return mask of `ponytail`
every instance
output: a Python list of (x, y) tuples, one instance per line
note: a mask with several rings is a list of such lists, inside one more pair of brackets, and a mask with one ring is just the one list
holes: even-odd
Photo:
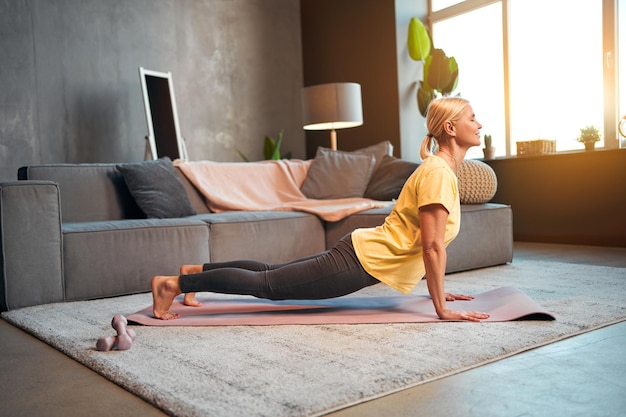
[(435, 149), (437, 146), (437, 142), (433, 135), (429, 132), (424, 138), (421, 145), (420, 152), (420, 159), (424, 160), (435, 153)]

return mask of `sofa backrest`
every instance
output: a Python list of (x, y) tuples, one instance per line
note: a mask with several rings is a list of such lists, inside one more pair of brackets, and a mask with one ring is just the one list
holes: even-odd
[[(143, 212), (138, 206), (129, 191), (121, 173), (116, 167), (116, 163), (87, 163), (83, 164), (47, 164), (26, 166), (19, 169), (18, 174), (18, 180), (44, 180), (56, 182), (59, 186), (59, 190), (61, 197), (61, 214), (63, 222), (109, 221), (113, 220), (146, 218)], [(186, 189), (193, 207), (198, 213), (208, 212), (208, 208), (195, 188), (181, 174), (180, 176)]]
[(145, 217), (141, 209), (137, 206), (126, 185), (123, 177), (114, 164), (88, 163), (90, 164), (55, 164), (33, 165), (20, 168), (18, 172), (18, 180), (46, 180), (56, 182), (59, 186), (59, 190), (61, 197), (61, 213), (63, 222), (101, 221), (140, 218)]

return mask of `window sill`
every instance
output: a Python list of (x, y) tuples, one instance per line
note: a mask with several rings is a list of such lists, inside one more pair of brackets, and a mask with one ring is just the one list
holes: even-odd
[(480, 161), (487, 162), (493, 161), (512, 160), (524, 160), (549, 157), (547, 158), (555, 157), (559, 157), (590, 155), (590, 156), (600, 154), (600, 155), (610, 153), (610, 154), (622, 152), (626, 152), (626, 149), (609, 149), (602, 147), (604, 148), (597, 148), (591, 151), (581, 150), (560, 151), (558, 152), (540, 155), (533, 155), (519, 156), (515, 155), (507, 156), (498, 156), (493, 159), (475, 158)]

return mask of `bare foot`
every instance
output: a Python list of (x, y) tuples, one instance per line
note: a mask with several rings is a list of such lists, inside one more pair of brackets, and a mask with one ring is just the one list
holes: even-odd
[(155, 318), (166, 320), (177, 319), (179, 315), (169, 310), (175, 297), (181, 293), (180, 289), (177, 282), (178, 277), (166, 276), (156, 276), (152, 279), (151, 284), (153, 299), (153, 313)]
[(198, 307), (202, 305), (202, 303), (201, 303), (195, 299), (195, 292), (189, 292), (191, 293), (187, 293), (184, 295), (183, 304), (187, 306)]
[[(180, 275), (186, 275), (198, 273), (202, 272), (204, 266), (200, 265), (182, 265), (180, 268)], [(183, 304), (188, 306), (197, 307), (203, 305), (195, 299), (195, 293), (187, 293), (184, 295)]]

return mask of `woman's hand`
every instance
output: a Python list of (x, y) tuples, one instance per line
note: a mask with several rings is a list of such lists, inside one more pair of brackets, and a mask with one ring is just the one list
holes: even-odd
[[(455, 311), (446, 309), (438, 316), (443, 320), (464, 320), (478, 322), (485, 319), (489, 318), (489, 314), (481, 312), (475, 312)], [(465, 301), (474, 299), (474, 296), (459, 294), (445, 293), (445, 298), (448, 302), (452, 301), (459, 300)]]
[(445, 297), (446, 301), (450, 301), (461, 300), (465, 301), (474, 299), (474, 296), (458, 294), (445, 293)]
[(443, 320), (460, 320), (478, 322), (485, 319), (489, 318), (489, 314), (481, 312), (475, 312), (455, 311), (445, 309), (437, 315)]

